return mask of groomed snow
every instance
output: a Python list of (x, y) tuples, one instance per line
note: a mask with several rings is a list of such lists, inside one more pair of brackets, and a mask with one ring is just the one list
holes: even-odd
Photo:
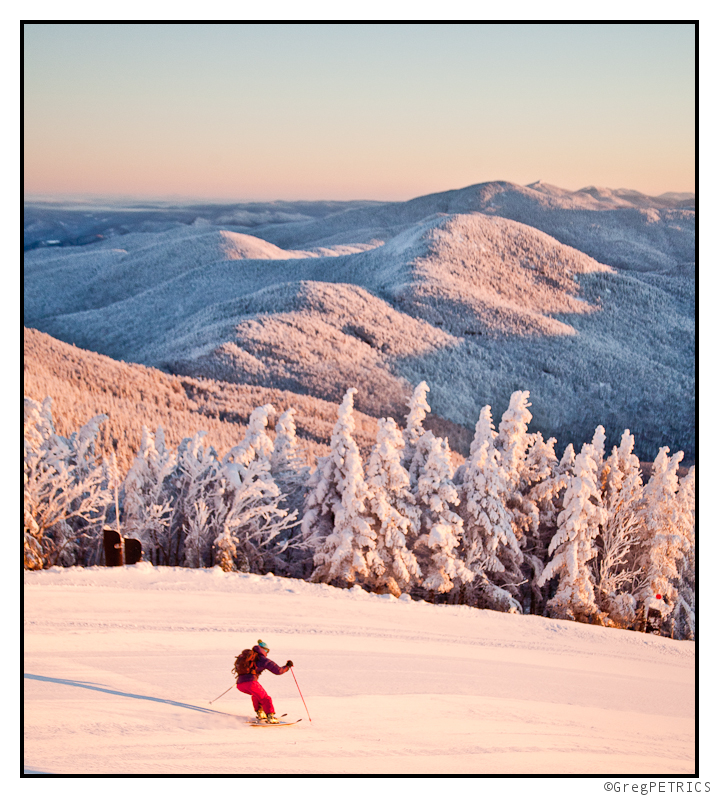
[[(228, 574), (220, 570), (156, 567), (144, 563), (124, 568), (59, 568), (24, 574), (24, 773), (83, 774), (337, 774), (683, 774), (694, 774), (694, 643), (531, 616), (508, 615), (461, 606), (434, 605), (272, 576)], [(232, 682), (233, 657), (262, 638), (271, 645), (270, 657), (282, 665), (289, 657), (309, 710), (311, 722), (290, 672), (279, 678), (266, 672), (261, 680), (274, 699), (277, 711), (303, 722), (285, 729), (252, 728), (243, 721), (251, 715), (250, 699), (233, 689), (210, 705)]]

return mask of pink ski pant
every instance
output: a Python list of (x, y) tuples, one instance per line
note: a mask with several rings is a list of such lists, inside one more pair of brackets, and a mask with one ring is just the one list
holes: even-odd
[(258, 681), (250, 681), (237, 684), (237, 690), (250, 696), (253, 704), (254, 710), (263, 709), (266, 714), (274, 714), (275, 711), (272, 700), (266, 691)]

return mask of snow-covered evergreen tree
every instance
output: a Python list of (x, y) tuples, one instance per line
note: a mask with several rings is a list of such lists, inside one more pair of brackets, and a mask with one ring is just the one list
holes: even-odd
[(634, 620), (634, 610), (636, 603), (631, 591), (641, 576), (641, 569), (636, 566), (635, 562), (639, 537), (639, 524), (638, 515), (643, 501), (643, 488), (639, 459), (633, 454), (634, 438), (628, 430), (624, 430), (619, 447), (615, 446), (603, 466), (601, 478), (602, 501), (607, 511), (607, 519), (597, 540), (598, 555), (595, 564), (597, 595), (600, 609), (607, 612), (612, 622), (623, 627), (631, 626)]
[(274, 446), (266, 431), (269, 416), (273, 411), (271, 404), (253, 410), (244, 440), (223, 458), (220, 478), (210, 506), (214, 519), (213, 527), (216, 533), (213, 545), (214, 559), (224, 570), (260, 571), (274, 564), (274, 558), (282, 553), (287, 544), (285, 532), (294, 525), (296, 514), (283, 507), (284, 497), (271, 473), (271, 460)]
[[(634, 453), (634, 437), (629, 430), (624, 430), (619, 446), (613, 447), (611, 455), (607, 459), (601, 471), (601, 481), (602, 495), (610, 515), (619, 508), (618, 502), (620, 493), (626, 488), (628, 482), (634, 500), (632, 504), (637, 505), (641, 500), (642, 485), (640, 461)], [(626, 506), (626, 500), (621, 505)]]
[(246, 431), (242, 442), (230, 450), (223, 459), (223, 465), (234, 464), (247, 466), (252, 460), (256, 459), (270, 463), (273, 455), (274, 445), (266, 430), (270, 416), (274, 414), (274, 408), (270, 403), (257, 408), (251, 413)]
[(494, 444), (497, 451), (500, 465), (504, 473), (505, 488), (504, 503), (511, 516), (514, 533), (520, 548), (520, 553), (516, 554), (510, 549), (506, 549), (504, 580), (506, 587), (516, 596), (520, 595), (520, 586), (525, 579), (522, 572), (523, 560), (523, 551), (527, 542), (525, 538), (529, 534), (536, 533), (539, 521), (539, 511), (528, 495), (534, 478), (528, 468), (527, 455), (536, 437), (528, 432), (528, 426), (532, 416), (529, 410), (529, 391), (516, 391), (511, 395), (509, 405), (502, 417)]
[(539, 584), (540, 577), (549, 558), (548, 553), (549, 544), (556, 531), (558, 517), (562, 509), (563, 494), (569, 483), (575, 455), (571, 446), (566, 458), (558, 463), (554, 448), (556, 442), (554, 438), (544, 441), (541, 433), (536, 433), (528, 451), (521, 488), (523, 498), (521, 518), (525, 520), (522, 543), (523, 569), (528, 587), (529, 611), (539, 615), (543, 610), (546, 593)]
[(353, 413), (353, 398), (358, 389), (349, 388), (338, 411), (338, 419), (332, 434), (330, 456), (319, 458), (316, 471), (310, 481), (302, 527), (305, 539), (314, 549), (314, 564), (313, 581), (347, 584), (370, 578), (372, 574), (381, 572), (384, 567), (376, 552), (376, 538), (369, 519), (367, 505), (369, 493), (364, 477), (359, 449), (352, 436), (355, 428)]
[(574, 463), (573, 476), (564, 494), (563, 509), (558, 518), (558, 528), (548, 549), (552, 559), (545, 568), (539, 580), (540, 585), (556, 575), (560, 578), (556, 593), (547, 603), (547, 608), (553, 617), (575, 620), (589, 620), (597, 611), (591, 574), (588, 563), (595, 555), (593, 542), (606, 518), (606, 512), (602, 506), (597, 480), (597, 468), (593, 447), (586, 443)]
[(551, 438), (545, 441), (540, 431), (530, 436), (530, 442), (528, 450), (519, 473), (520, 477), (518, 486), (519, 500), (515, 499), (522, 516), (521, 525), (515, 518), (515, 522), (526, 535), (538, 536), (540, 523), (553, 523), (556, 517), (553, 500), (559, 490), (565, 486), (566, 480), (562, 480), (562, 472), (557, 468), (558, 464), (554, 448), (557, 439)]
[(491, 413), (491, 406), (487, 405), (481, 408), (478, 420), (475, 426), (475, 431), (472, 442), (470, 446), (470, 458), (485, 442), (489, 442), (494, 450), (494, 443), (498, 434), (495, 429)]
[[(431, 433), (426, 433), (429, 437), (427, 443), (427, 459), (418, 474), (416, 496), (421, 515), (421, 534), (414, 549), (423, 575), (422, 586), (428, 591), (442, 593), (450, 591), (455, 584), (470, 582), (474, 577), (474, 573), (466, 567), (460, 558), (458, 549), (462, 538), (463, 524), (461, 517), (451, 509), (459, 504), (458, 492), (452, 480), (452, 469), (447, 440), (434, 437)], [(423, 445), (420, 438), (418, 448)]]
[(597, 466), (597, 473), (601, 475), (604, 461), (604, 454), (606, 438), (604, 426), (600, 425), (596, 427), (591, 444), (592, 450), (592, 454)]
[(94, 540), (100, 535), (102, 520), (112, 497), (106, 487), (105, 473), (95, 454), (95, 442), (100, 426), (108, 417), (98, 414), (67, 440), (55, 432), (49, 396), (41, 405), (25, 396), (24, 407), (24, 562), (27, 569), (37, 569), (57, 565), (74, 565), (82, 543)]
[(307, 481), (309, 470), (300, 453), (297, 438), (294, 416), (296, 411), (291, 407), (279, 416), (275, 426), (276, 436), (271, 458), (271, 471), (277, 482), (283, 481), (287, 484), (294, 483), (303, 484)]
[(429, 453), (429, 448), (434, 437), (432, 433), (424, 429), (423, 423), (430, 410), (426, 397), (429, 390), (426, 382), (422, 381), (416, 387), (408, 402), (409, 412), (406, 417), (406, 426), (403, 434), (404, 438), (403, 463), (409, 474), (411, 491), (416, 494), (418, 476), (425, 463)]
[(410, 490), (409, 474), (402, 464), (403, 436), (393, 419), (389, 418), (378, 421), (377, 441), (371, 452), (366, 471), (366, 481), (369, 491), (368, 509), (376, 539), (376, 554), (383, 566), (382, 571), (371, 574), (367, 584), (375, 589), (386, 590), (396, 596), (409, 589), (418, 582), (421, 575), (412, 547), (419, 534), (419, 513)]
[(260, 572), (273, 566), (275, 556), (281, 554), (286, 544), (281, 542), (284, 531), (294, 525), (295, 515), (281, 507), (282, 496), (268, 469), (266, 460), (257, 458), (237, 471), (223, 466), (216, 490), (209, 498), (208, 507), (212, 515), (212, 528), (215, 535), (213, 543), (213, 564), (218, 564), (225, 570)]
[(484, 407), (478, 423), (469, 459), (464, 470), (461, 488), (463, 517), (462, 547), (464, 563), (476, 576), (475, 583), (480, 605), (493, 609), (521, 611), (521, 606), (512, 594), (497, 584), (495, 575), (505, 572), (504, 562), (513, 557), (521, 559), (521, 552), (513, 530), (512, 518), (505, 505), (506, 488), (505, 473), (500, 464), (499, 455), (494, 447), (489, 407)]
[(423, 425), (424, 420), (431, 409), (426, 398), (429, 388), (425, 381), (421, 381), (415, 388), (412, 395), (408, 401), (409, 412), (406, 417), (404, 436), (405, 445), (404, 452), (408, 460), (405, 460), (405, 467), (411, 462), (412, 456), (419, 440), (425, 433)]
[[(310, 474), (310, 470), (300, 452), (294, 419), (295, 409), (289, 408), (278, 417), (275, 426), (276, 435), (271, 461), (271, 469), (273, 477), (284, 497), (283, 505), (290, 512), (301, 514), (306, 496)], [(302, 543), (300, 530), (295, 528), (287, 531), (284, 537), (288, 545), (280, 561), (276, 562), (275, 569), (288, 576), (301, 577), (309, 576), (312, 569), (312, 555)]]
[(676, 525), (676, 520), (678, 481), (677, 470), (683, 455), (681, 451), (668, 458), (669, 447), (661, 447), (653, 464), (651, 477), (644, 489), (643, 507), (638, 514), (640, 542), (639, 563), (644, 572), (645, 579), (635, 596), (642, 605), (654, 604), (656, 595), (661, 595), (663, 604), (659, 606), (664, 618), (670, 614), (678, 595), (677, 588), (679, 577), (678, 567), (689, 547), (690, 543), (683, 530)]
[(507, 475), (510, 490), (515, 488), (519, 484), (521, 477), (521, 470), (532, 440), (527, 428), (532, 417), (530, 410), (529, 391), (516, 391), (511, 395), (509, 405), (502, 417), (495, 442), (495, 446), (501, 457), (501, 463)]
[(675, 636), (681, 639), (695, 639), (695, 591), (696, 587), (695, 564), (695, 467), (692, 466), (684, 478), (680, 480), (676, 498), (676, 509), (675, 522), (678, 530), (686, 539), (688, 544), (679, 568), (679, 588), (674, 610)]
[(171, 479), (175, 473), (176, 455), (166, 447), (162, 427), (158, 426), (155, 436), (143, 425), (140, 449), (127, 474), (124, 483), (124, 517), (123, 528), (128, 536), (137, 538), (141, 542), (144, 555), (152, 563), (167, 565), (171, 564), (170, 535), (172, 512), (175, 499), (174, 487)]
[(576, 460), (576, 456), (573, 444), (569, 443), (564, 451), (558, 466), (558, 470), (560, 473), (567, 474), (572, 472)]
[(211, 509), (221, 478), (221, 467), (214, 449), (203, 445), (204, 432), (200, 431), (192, 438), (184, 439), (178, 448), (177, 457), (177, 498), (174, 509), (173, 522), (181, 543), (178, 547), (177, 561), (188, 567), (209, 567), (212, 562), (212, 545), (216, 536)]
[(490, 443), (490, 449), (495, 450), (494, 443), (497, 436), (492, 417), (491, 410), (491, 406), (487, 405), (481, 408), (478, 420), (475, 426), (475, 432), (471, 443), (469, 456), (464, 462), (460, 464), (455, 473), (454, 478), (455, 483), (459, 485), (463, 485), (465, 473), (471, 459), (478, 449), (487, 441)]

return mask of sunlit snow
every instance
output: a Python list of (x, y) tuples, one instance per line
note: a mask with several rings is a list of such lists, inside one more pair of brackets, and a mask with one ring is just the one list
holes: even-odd
[[(694, 774), (694, 643), (575, 623), (399, 599), (268, 575), (232, 574), (216, 569), (179, 569), (140, 564), (123, 568), (74, 568), (25, 573), (24, 758), (25, 772), (67, 774), (551, 774)], [(232, 688), (234, 657), (260, 638), (271, 646), (270, 657), (281, 664), (291, 658), (307, 711), (291, 675), (261, 677), (279, 713), (301, 723), (285, 729), (255, 729), (244, 722), (252, 713), (249, 699)]]

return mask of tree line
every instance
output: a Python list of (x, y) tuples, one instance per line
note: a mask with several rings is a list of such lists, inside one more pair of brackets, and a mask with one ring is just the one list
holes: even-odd
[(25, 397), (24, 454), (24, 565), (26, 569), (103, 564), (102, 529), (107, 525), (141, 541), (145, 558), (155, 564), (280, 574), (345, 587), (358, 584), (369, 590), (437, 602), (467, 603), (475, 607), (645, 630), (648, 619), (657, 632), (682, 639), (695, 638), (695, 468), (680, 479), (678, 469), (683, 453), (660, 447), (645, 485), (629, 429), (609, 452), (602, 425), (577, 453), (571, 443), (558, 457), (554, 440), (530, 431), (529, 391), (516, 391), (496, 427), (490, 405), (481, 409), (468, 457), (455, 468), (447, 441), (424, 428), (429, 387), (421, 381), (411, 396), (403, 429), (391, 418), (379, 419), (376, 442), (365, 462), (354, 440), (354, 388), (349, 388), (339, 408), (329, 451), (311, 470), (300, 455), (291, 407), (274, 420), (274, 441), (267, 432), (275, 408), (268, 404), (254, 409), (243, 440), (221, 457), (196, 434), (173, 449), (166, 446), (162, 428), (143, 430), (141, 447), (128, 471), (122, 475), (114, 457), (97, 458), (94, 441), (106, 416), (96, 416), (67, 439), (54, 431), (50, 397), (41, 404)]

